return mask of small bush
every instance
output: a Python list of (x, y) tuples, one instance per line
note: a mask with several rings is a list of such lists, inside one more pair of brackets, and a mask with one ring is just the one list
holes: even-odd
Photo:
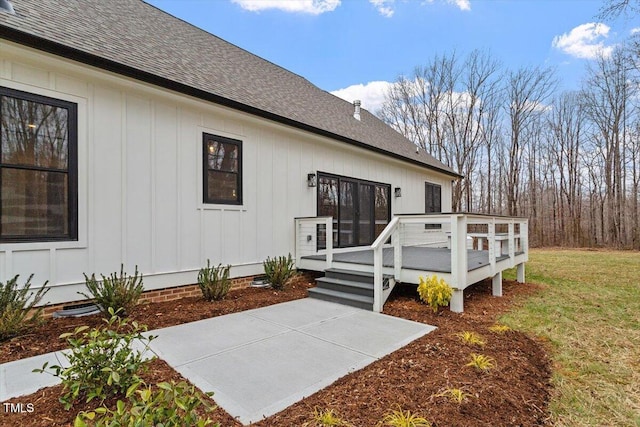
[(271, 287), (278, 290), (283, 289), (289, 280), (297, 274), (294, 268), (294, 263), (290, 253), (287, 257), (282, 256), (271, 259), (269, 256), (263, 264), (264, 269), (267, 279), (271, 285)]
[(230, 269), (230, 265), (224, 266), (220, 264), (216, 267), (211, 267), (209, 259), (207, 262), (207, 267), (200, 269), (198, 276), (198, 284), (205, 300), (208, 301), (221, 300), (226, 296), (231, 286), (231, 282), (229, 278)]
[(315, 407), (312, 417), (312, 421), (304, 423), (302, 426), (305, 427), (323, 427), (327, 426), (346, 427), (351, 427), (352, 425), (345, 421), (340, 418), (332, 409), (328, 410), (321, 410)]
[(425, 278), (421, 277), (419, 278), (420, 282), (418, 288), (418, 293), (421, 300), (426, 303), (432, 308), (436, 313), (439, 307), (448, 305), (452, 297), (453, 289), (441, 278), (440, 280), (436, 275)]
[(126, 396), (128, 403), (118, 399), (115, 411), (104, 407), (98, 408), (94, 411), (79, 413), (74, 422), (74, 427), (83, 427), (91, 425), (95, 427), (128, 426), (199, 427), (209, 426), (219, 427), (219, 424), (198, 415), (197, 410), (202, 408), (206, 414), (216, 409), (203, 395), (196, 391), (195, 387), (184, 382), (172, 383), (163, 382), (158, 384), (155, 390), (150, 387), (145, 387), (139, 390), (141, 383), (139, 382), (131, 386), (127, 391)]
[(90, 278), (84, 273), (85, 283), (90, 295), (79, 291), (78, 293), (88, 299), (93, 299), (107, 317), (109, 317), (109, 313), (108, 309), (111, 308), (121, 316), (125, 316), (131, 313), (138, 301), (144, 289), (143, 284), (143, 276), (139, 273), (136, 265), (134, 277), (127, 275), (123, 270), (123, 265), (121, 264), (120, 276), (113, 272), (108, 278), (101, 274), (102, 281), (97, 281), (93, 273)]
[(17, 282), (19, 275), (17, 275), (5, 283), (0, 282), (0, 342), (18, 335), (41, 322), (43, 308), (34, 309), (48, 291), (47, 282), (36, 292), (29, 292), (33, 275), (29, 277), (24, 285), (19, 290)]
[(431, 427), (431, 425), (425, 418), (416, 416), (409, 411), (404, 412), (398, 405), (398, 410), (393, 410), (385, 415), (381, 423), (385, 426), (392, 427)]
[(471, 395), (466, 393), (461, 389), (456, 388), (452, 388), (444, 391), (436, 395), (436, 397), (443, 397), (447, 398), (453, 402), (460, 404), (467, 400)]
[(491, 357), (480, 354), (471, 353), (471, 361), (464, 366), (469, 366), (473, 367), (479, 371), (486, 372), (495, 367), (495, 360)]
[(484, 338), (480, 335), (474, 332), (470, 331), (466, 331), (456, 334), (464, 343), (472, 345), (484, 346), (485, 342)]
[(124, 393), (132, 386), (140, 382), (139, 374), (146, 368), (146, 361), (142, 353), (132, 349), (133, 341), (140, 341), (148, 348), (148, 343), (156, 337), (143, 337), (142, 332), (146, 331), (147, 327), (121, 318), (109, 307), (110, 320), (104, 319), (105, 325), (91, 330), (86, 326), (77, 327), (72, 333), (61, 334), (60, 338), (66, 340), (70, 348), (69, 354), (65, 354), (70, 366), (65, 368), (58, 365), (48, 366), (48, 362), (34, 372), (49, 373), (62, 380), (63, 394), (59, 399), (67, 411), (78, 399), (84, 399), (88, 402), (96, 398), (102, 401), (109, 397)]

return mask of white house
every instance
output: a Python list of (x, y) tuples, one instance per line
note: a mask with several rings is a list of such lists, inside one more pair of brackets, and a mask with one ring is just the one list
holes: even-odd
[(33, 273), (35, 286), (49, 280), (48, 302), (55, 304), (78, 300), (84, 286), (83, 273), (110, 273), (119, 269), (121, 262), (130, 273), (137, 264), (148, 290), (191, 284), (208, 258), (214, 263), (232, 264), (232, 277), (260, 275), (265, 257), (297, 252), (295, 218), (333, 216), (333, 247), (370, 246), (396, 214), (451, 211), (451, 182), (459, 175), (415, 146), (369, 112), (319, 89), (307, 80), (139, 0), (12, 0), (13, 10), (0, 10), (0, 282), (19, 274), (24, 279)]

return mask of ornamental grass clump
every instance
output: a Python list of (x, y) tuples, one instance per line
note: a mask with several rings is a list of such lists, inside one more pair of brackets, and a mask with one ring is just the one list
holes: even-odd
[(289, 280), (295, 276), (296, 272), (291, 254), (289, 253), (287, 257), (283, 256), (276, 257), (272, 259), (268, 257), (263, 264), (265, 275), (268, 281), (273, 289), (280, 290), (284, 288)]
[(36, 292), (30, 292), (31, 281), (33, 274), (29, 277), (23, 286), (19, 288), (17, 283), (19, 275), (17, 275), (5, 283), (0, 282), (0, 342), (16, 336), (35, 326), (41, 322), (43, 307), (34, 308), (42, 299), (49, 289), (46, 288), (47, 282)]
[(312, 421), (307, 422), (301, 425), (304, 427), (323, 427), (327, 426), (342, 427), (352, 427), (351, 424), (341, 419), (338, 415), (333, 409), (325, 410), (321, 410), (316, 407), (312, 415)]
[(465, 331), (455, 335), (460, 338), (463, 343), (471, 345), (476, 345), (481, 347), (485, 345), (485, 339), (480, 335), (474, 332), (470, 331)]
[(432, 308), (434, 312), (437, 312), (438, 308), (449, 304), (454, 290), (442, 278), (438, 279), (439, 278), (435, 275), (425, 278), (421, 277), (419, 278), (420, 282), (417, 290), (421, 300), (426, 303)]
[(200, 270), (198, 276), (198, 284), (204, 299), (209, 302), (223, 299), (227, 294), (231, 286), (231, 280), (229, 279), (230, 269), (230, 265), (224, 266), (220, 264), (211, 268), (209, 259), (207, 259), (207, 266), (201, 269)]
[[(220, 427), (219, 423), (215, 423), (205, 416), (216, 408), (209, 400), (195, 389), (195, 387), (183, 381), (177, 383), (172, 381), (158, 383), (155, 388), (148, 386), (141, 382), (136, 383), (128, 389), (125, 396), (128, 401), (118, 400), (115, 410), (103, 406), (92, 411), (80, 412), (74, 421), (74, 427), (84, 427), (88, 426), (99, 427), (126, 426), (199, 427)], [(205, 393), (210, 397), (214, 393)], [(205, 415), (198, 415), (203, 411)]]
[(500, 324), (495, 324), (488, 328), (489, 330), (490, 331), (495, 333), (502, 334), (506, 332), (511, 330), (512, 329), (508, 326)]
[(381, 422), (381, 425), (389, 427), (431, 427), (431, 423), (424, 418), (413, 414), (409, 411), (404, 412), (398, 404), (398, 409), (390, 412), (386, 414)]
[(126, 316), (130, 314), (137, 303), (144, 290), (143, 283), (143, 276), (139, 273), (136, 265), (134, 275), (130, 276), (124, 272), (122, 263), (121, 268), (120, 275), (113, 273), (106, 277), (101, 274), (102, 280), (97, 282), (94, 274), (89, 277), (83, 273), (85, 278), (85, 284), (90, 294), (79, 292), (78, 293), (88, 299), (93, 299), (105, 316), (110, 319), (109, 307), (120, 316)]
[(471, 356), (471, 361), (464, 366), (469, 366), (474, 368), (479, 371), (483, 372), (487, 372), (495, 367), (495, 360), (488, 356), (480, 354), (472, 353)]
[[(78, 327), (73, 332), (61, 334), (60, 338), (66, 340), (69, 350), (65, 355), (68, 361), (67, 366), (44, 364), (41, 369), (35, 369), (34, 372), (51, 374), (61, 380), (63, 387), (63, 393), (59, 400), (67, 410), (80, 400), (91, 401), (95, 399), (102, 401), (110, 397), (125, 394), (128, 389), (141, 381), (138, 375), (146, 370), (146, 362), (150, 359), (143, 354), (148, 350), (149, 343), (156, 337), (142, 335), (148, 327), (119, 317), (113, 309), (109, 308), (110, 319), (104, 319), (105, 325), (91, 329), (87, 326)], [(141, 342), (144, 348), (140, 351), (133, 349), (134, 341)]]
[(451, 388), (446, 390), (434, 396), (438, 397), (442, 397), (446, 398), (455, 403), (460, 404), (467, 400), (471, 395), (458, 388)]

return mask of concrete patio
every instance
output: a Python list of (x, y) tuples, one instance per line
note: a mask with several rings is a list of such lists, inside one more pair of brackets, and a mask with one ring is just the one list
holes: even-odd
[[(151, 342), (151, 350), (203, 391), (213, 391), (216, 403), (244, 424), (258, 421), (279, 411), (329, 385), (340, 378), (371, 363), (435, 329), (431, 326), (333, 303), (306, 298), (262, 308), (208, 319), (148, 332), (159, 337)], [(0, 400), (31, 393), (42, 387), (56, 384), (52, 376), (31, 373), (32, 369), (41, 367), (45, 360), (56, 361), (56, 355), (50, 354), (0, 365)]]

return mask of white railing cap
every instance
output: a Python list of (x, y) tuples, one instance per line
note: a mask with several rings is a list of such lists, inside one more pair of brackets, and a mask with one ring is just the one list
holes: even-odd
[(376, 249), (382, 245), (389, 239), (395, 230), (400, 220), (400, 216), (394, 216), (390, 222), (376, 239), (371, 246), (372, 249)]

